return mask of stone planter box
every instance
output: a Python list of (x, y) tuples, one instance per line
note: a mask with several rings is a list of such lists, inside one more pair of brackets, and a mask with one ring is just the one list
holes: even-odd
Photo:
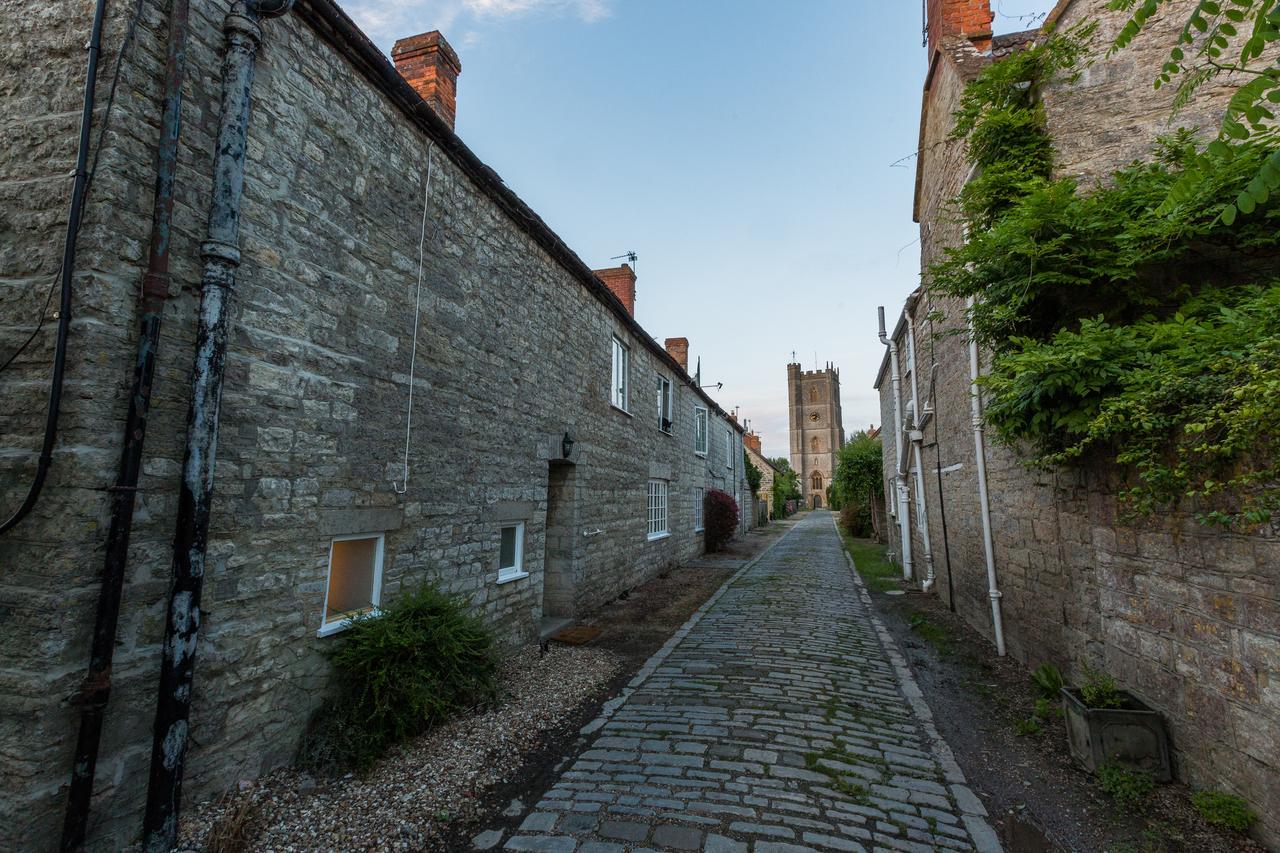
[(1096, 709), (1086, 706), (1078, 688), (1062, 688), (1062, 694), (1070, 751), (1073, 758), (1092, 774), (1104, 763), (1111, 760), (1127, 768), (1150, 772), (1158, 782), (1168, 782), (1173, 778), (1167, 737), (1161, 716), (1127, 691), (1121, 691), (1125, 706), (1118, 708)]

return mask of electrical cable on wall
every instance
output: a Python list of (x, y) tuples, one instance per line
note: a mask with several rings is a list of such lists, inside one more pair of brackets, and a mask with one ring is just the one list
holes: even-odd
[(393, 478), (392, 482), (393, 490), (398, 494), (406, 494), (410, 474), (409, 458), (411, 437), (417, 344), (419, 329), (421, 288), (423, 279), (426, 228), (430, 203), (430, 196), (434, 142), (430, 142), (428, 149), (428, 162), (418, 252), (418, 268), (415, 295), (415, 306), (410, 365), (408, 380), (409, 387), (407, 402), (406, 429), (402, 468), (403, 480), (398, 484)]

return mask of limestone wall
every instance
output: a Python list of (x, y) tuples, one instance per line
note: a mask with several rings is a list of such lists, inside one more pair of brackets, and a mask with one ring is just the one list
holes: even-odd
[[(1280, 543), (1273, 528), (1251, 535), (1228, 534), (1202, 526), (1183, 511), (1127, 522), (1115, 497), (1116, 474), (1101, 464), (1053, 472), (1029, 471), (1009, 448), (988, 443), (986, 455), (999, 583), (1008, 651), (1032, 667), (1049, 660), (1077, 679), (1086, 665), (1105, 670), (1162, 712), (1171, 727), (1178, 775), (1193, 786), (1231, 790), (1248, 798), (1263, 817), (1258, 833), (1272, 844), (1280, 837), (1280, 592)], [(1086, 186), (1133, 159), (1147, 155), (1157, 134), (1180, 125), (1214, 129), (1227, 89), (1210, 89), (1170, 123), (1170, 92), (1153, 93), (1149, 84), (1188, 5), (1174, 2), (1150, 31), (1112, 60), (1103, 56), (1120, 18), (1105, 9), (1105, 0), (1077, 0), (1063, 9), (1060, 28), (1092, 15), (1102, 20), (1092, 64), (1076, 82), (1052, 86), (1045, 97), (1059, 175), (1081, 175)], [(925, 431), (924, 478), (940, 595), (989, 638), (992, 634), (975, 474), (966, 339), (952, 333), (963, 326), (963, 304), (925, 295), (913, 310), (920, 381), (936, 364), (936, 415)], [(961, 144), (946, 141), (950, 115), (977, 56), (959, 49), (960, 64), (941, 57), (925, 95), (918, 204), (924, 270), (961, 237), (945, 206), (969, 175)], [(885, 431), (885, 476), (892, 477), (893, 455), (891, 384), (887, 370), (880, 383)], [(924, 572), (922, 541), (916, 530), (915, 479), (910, 480), (915, 571)], [(945, 504), (952, 586), (943, 557), (940, 499)], [(897, 527), (888, 526), (894, 551), (901, 549)], [(946, 319), (932, 324), (927, 318), (936, 310)], [(904, 336), (903, 388), (907, 388)]]
[[(558, 530), (552, 550), (577, 557), (570, 602), (577, 612), (601, 603), (702, 549), (693, 524), (695, 487), (745, 493), (740, 430), (712, 409), (708, 455), (693, 452), (693, 408), (706, 404), (651, 343), (544, 248), (413, 121), (297, 13), (265, 23), (249, 136), (239, 283), (234, 294), (186, 794), (203, 797), (290, 760), (306, 721), (327, 688), (326, 650), (340, 637), (317, 638), (333, 535), (385, 533), (384, 603), (407, 586), (430, 580), (467, 598), (510, 646), (534, 638), (543, 606), (543, 568), (549, 477), (566, 431), (574, 438), (572, 489), (558, 481), (552, 494), (577, 496), (572, 548)], [(63, 424), (49, 486), (32, 517), (0, 543), (0, 666), (0, 819), (5, 845), (36, 850), (55, 846), (76, 727), (71, 697), (86, 665), (107, 512), (104, 489), (114, 480), (136, 331), (136, 300), (149, 227), (167, 4), (144, 0), (144, 13), (124, 71), (82, 235)], [(115, 849), (140, 829), (193, 343), (193, 319), (218, 108), (224, 4), (193, 4), (173, 247), (173, 271), (121, 618), (111, 703), (99, 767), (92, 836), (97, 849)], [(0, 353), (25, 335), (56, 266), (89, 16), (83, 3), (57, 2), (37, 10), (0, 0), (4, 82), (0, 116), (13, 142), (0, 151), (3, 246), (0, 252)], [(47, 336), (0, 378), (0, 502), (15, 507), (32, 470), (50, 354)], [(399, 495), (418, 265), (418, 246), (429, 161), (431, 170), (408, 489)], [(525, 519), (527, 579), (497, 585), (498, 522)], [(611, 337), (631, 346), (631, 413), (610, 406)], [(669, 537), (650, 541), (646, 529), (646, 484), (651, 477), (670, 481)], [(676, 380), (673, 433), (659, 430), (653, 387), (659, 372)], [(105, 58), (118, 49), (128, 4), (112, 4)]]

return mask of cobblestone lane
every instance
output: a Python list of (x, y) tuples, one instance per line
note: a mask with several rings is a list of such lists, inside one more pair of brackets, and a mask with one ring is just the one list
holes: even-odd
[(595, 738), (510, 835), (494, 830), (476, 837), (477, 848), (594, 853), (649, 850), (694, 850), (772, 853), (807, 850), (999, 850), (999, 845), (945, 744), (937, 737), (926, 705), (852, 571), (828, 512), (813, 512), (757, 561), (747, 566), (640, 671), (625, 694), (606, 705), (603, 716), (584, 729)]

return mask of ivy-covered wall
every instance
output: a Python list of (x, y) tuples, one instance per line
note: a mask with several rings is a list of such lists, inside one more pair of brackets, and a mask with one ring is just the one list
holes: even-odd
[[(1089, 454), (1069, 468), (1029, 469), (1022, 461), (1030, 452), (995, 443), (989, 430), (986, 454), (996, 561), (1008, 649), (1030, 666), (1049, 660), (1077, 677), (1085, 665), (1108, 670), (1125, 686), (1162, 711), (1171, 728), (1179, 776), (1194, 786), (1230, 790), (1246, 797), (1262, 817), (1256, 831), (1270, 844), (1280, 840), (1280, 541), (1273, 521), (1243, 532), (1205, 525), (1185, 503), (1134, 519), (1118, 496), (1125, 474), (1103, 454)], [(1152, 91), (1151, 83), (1192, 4), (1173, 1), (1125, 51), (1105, 57), (1126, 16), (1107, 9), (1106, 0), (1075, 0), (1060, 11), (1059, 32), (1092, 17), (1098, 21), (1075, 79), (1050, 83), (1043, 91), (1044, 117), (1053, 149), (1053, 177), (1077, 177), (1083, 192), (1112, 182), (1112, 173), (1137, 158), (1149, 158), (1157, 138), (1185, 124), (1212, 138), (1233, 87), (1226, 81), (1204, 89), (1172, 120), (1172, 90)], [(941, 598), (952, 598), (965, 619), (990, 637), (992, 629), (977, 492), (963, 300), (925, 289), (912, 309), (920, 382), (934, 365), (934, 417), (925, 430), (926, 496)], [(930, 71), (924, 98), (916, 211), (921, 230), (922, 270), (927, 273), (963, 240), (963, 225), (949, 205), (973, 175), (964, 141), (949, 138), (965, 86), (990, 62), (963, 40), (944, 44)], [(893, 473), (891, 381), (881, 376), (886, 481)], [(948, 584), (939, 520), (944, 502), (953, 587)], [(995, 55), (1006, 55), (1026, 38), (996, 39)], [(922, 543), (915, 534), (915, 572), (924, 574)], [(918, 511), (912, 482), (912, 532)], [(898, 528), (886, 525), (899, 553)], [(990, 370), (991, 352), (982, 352), (983, 370)]]

